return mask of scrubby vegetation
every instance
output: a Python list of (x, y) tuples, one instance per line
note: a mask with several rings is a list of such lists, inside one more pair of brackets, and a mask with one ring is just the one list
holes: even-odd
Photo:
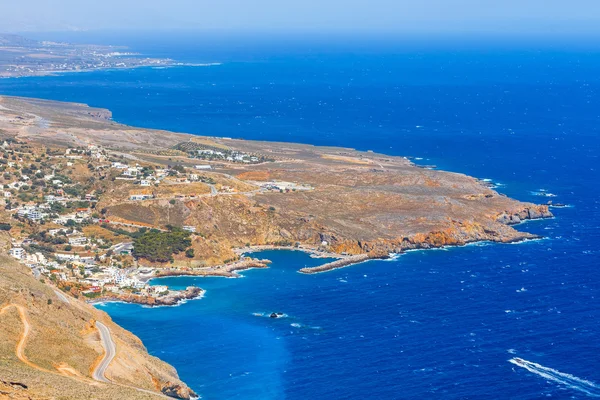
[(185, 251), (191, 246), (190, 233), (179, 228), (173, 228), (167, 232), (163, 232), (156, 230), (148, 230), (139, 237), (135, 238), (134, 243), (133, 255), (138, 258), (143, 258), (153, 262), (167, 262), (173, 260), (173, 255)]

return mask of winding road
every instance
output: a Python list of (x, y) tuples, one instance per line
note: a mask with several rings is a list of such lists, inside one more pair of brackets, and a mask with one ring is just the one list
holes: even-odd
[(58, 298), (63, 302), (68, 304), (69, 302), (68, 298), (62, 293), (58, 290), (55, 289), (54, 291)]
[(96, 321), (96, 326), (100, 334), (101, 342), (104, 349), (105, 353), (104, 357), (93, 372), (93, 378), (98, 381), (108, 383), (113, 383), (105, 377), (105, 372), (107, 368), (116, 355), (116, 347), (114, 342), (112, 339), (110, 331), (105, 325), (100, 322)]
[[(8, 309), (13, 307), (17, 310), (23, 326), (23, 330), (16, 346), (15, 351), (17, 358), (28, 366), (41, 371), (66, 376), (84, 383), (90, 384), (96, 384), (95, 382), (83, 377), (66, 364), (57, 366), (58, 372), (43, 368), (29, 361), (25, 354), (25, 345), (28, 337), (31, 331), (31, 326), (26, 314), (26, 310), (23, 306), (16, 304), (8, 304), (0, 309), (0, 315), (4, 314)], [(110, 330), (102, 323), (96, 321), (96, 326), (99, 331), (102, 345), (105, 351), (105, 355), (93, 373), (93, 379), (100, 382), (112, 384), (116, 384), (123, 387), (127, 387), (148, 394), (163, 398), (170, 399), (170, 397), (166, 396), (162, 393), (127, 385), (120, 384), (112, 382), (105, 377), (105, 373), (106, 369), (116, 355), (116, 347), (111, 335)]]

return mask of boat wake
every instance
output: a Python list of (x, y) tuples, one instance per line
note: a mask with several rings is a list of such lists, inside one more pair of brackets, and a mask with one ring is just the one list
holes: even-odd
[(530, 372), (542, 377), (550, 381), (561, 384), (569, 388), (586, 394), (592, 397), (600, 397), (600, 386), (593, 382), (570, 375), (542, 365), (519, 358), (513, 358), (508, 361), (513, 364), (525, 369)]

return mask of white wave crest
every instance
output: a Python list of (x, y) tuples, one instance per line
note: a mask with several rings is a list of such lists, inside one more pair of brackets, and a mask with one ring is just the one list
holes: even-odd
[(600, 397), (600, 386), (593, 382), (576, 377), (572, 375), (555, 370), (536, 363), (519, 358), (513, 358), (508, 361), (513, 364), (525, 369), (530, 372), (542, 377), (550, 381), (561, 384), (571, 389), (579, 391), (593, 397)]

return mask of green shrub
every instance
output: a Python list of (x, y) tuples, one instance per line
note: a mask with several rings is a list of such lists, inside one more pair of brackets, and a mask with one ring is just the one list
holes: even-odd
[(169, 232), (162, 232), (154, 230), (147, 231), (142, 235), (134, 239), (133, 255), (137, 258), (144, 258), (150, 261), (157, 262), (167, 262), (171, 260), (173, 255), (184, 251), (191, 246), (190, 233), (179, 228), (175, 228)]

